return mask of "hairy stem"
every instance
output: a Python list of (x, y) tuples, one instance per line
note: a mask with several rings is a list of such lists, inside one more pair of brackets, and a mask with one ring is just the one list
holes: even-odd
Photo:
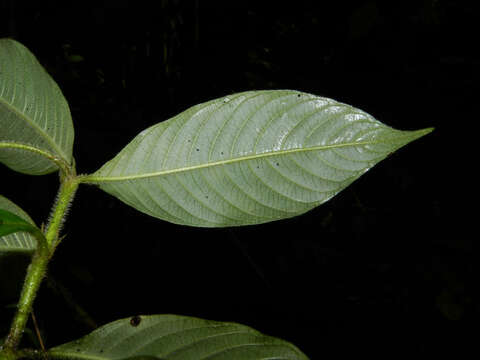
[(17, 310), (11, 326), (9, 334), (4, 344), (4, 348), (16, 349), (20, 341), (24, 331), (32, 306), (34, 300), (46, 271), (49, 258), (49, 252), (36, 251), (28, 268), (27, 274), (17, 307)]
[(79, 181), (77, 177), (71, 177), (64, 180), (61, 186), (59, 191), (54, 209), (49, 222), (46, 229), (45, 236), (47, 240), (47, 244), (51, 249), (52, 254), (59, 241), (59, 236), (58, 236), (66, 216), (68, 209), (76, 191), (78, 187)]
[(27, 273), (19, 301), (17, 305), (17, 310), (12, 323), (9, 334), (4, 344), (3, 349), (16, 350), (20, 342), (29, 316), (31, 312), (33, 303), (42, 281), (46, 273), (48, 263), (58, 243), (58, 235), (69, 205), (73, 198), (79, 183), (77, 177), (66, 177), (62, 182), (50, 221), (45, 234), (47, 242), (47, 246), (37, 246), (37, 249), (27, 270)]

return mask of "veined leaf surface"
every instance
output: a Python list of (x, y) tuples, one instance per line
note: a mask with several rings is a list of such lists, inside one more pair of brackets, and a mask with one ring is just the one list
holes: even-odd
[[(29, 253), (34, 251), (36, 247), (36, 240), (34, 236), (28, 232), (22, 231), (2, 236), (0, 236), (0, 253), (9, 252), (25, 252)], [(29, 217), (27, 213), (11, 201), (3, 196), (0, 195), (0, 210), (5, 210), (12, 213), (16, 215), (31, 225), (35, 226), (33, 220)]]
[(0, 39), (0, 162), (14, 170), (26, 174), (39, 175), (57, 171), (59, 164), (71, 165), (72, 161), (72, 151), (74, 135), (73, 125), (69, 107), (59, 87), (28, 49), (21, 44), (11, 39)]
[(235, 226), (268, 222), (301, 214), (327, 201), (392, 152), (433, 130), (404, 131), (396, 130), (381, 123), (365, 112), (330, 99), (290, 90), (253, 91), (236, 94), (197, 105), (171, 119), (144, 130), (115, 157), (92, 175), (85, 177), (84, 182), (96, 183), (104, 190), (144, 213), (175, 223), (203, 227)]
[(282, 360), (308, 360), (308, 358), (293, 345), (285, 341), (264, 335), (249, 327), (239, 324), (218, 322), (189, 317), (172, 315), (155, 315), (151, 316), (138, 316), (113, 322), (101, 327), (90, 334), (78, 340), (51, 349), (48, 354), (51, 359), (94, 359), (99, 360), (144, 359), (179, 360), (261, 360), (273, 359)]

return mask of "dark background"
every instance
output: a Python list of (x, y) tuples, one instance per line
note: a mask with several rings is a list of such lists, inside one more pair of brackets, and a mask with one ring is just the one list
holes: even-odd
[[(143, 129), (176, 114), (197, 103), (236, 92), (255, 89), (294, 89), (329, 97), (363, 109), (390, 126), (407, 130), (435, 126), (435, 132), (405, 147), (374, 168), (328, 203), (302, 216), (265, 225), (228, 229), (198, 229), (169, 224), (139, 213), (96, 188), (81, 185), (63, 232), (67, 235), (51, 263), (48, 280), (35, 303), (35, 312), (47, 346), (54, 346), (90, 332), (93, 326), (137, 314), (172, 313), (247, 324), (261, 331), (293, 342), (313, 360), (332, 353), (338, 356), (457, 355), (466, 352), (478, 332), (470, 334), (466, 328), (478, 322), (479, 305), (473, 270), (473, 236), (464, 231), (468, 220), (459, 221), (467, 207), (446, 205), (449, 200), (469, 197), (473, 161), (463, 168), (453, 155), (458, 138), (455, 129), (468, 130), (478, 118), (474, 105), (478, 102), (479, 58), (475, 56), (477, 12), (465, 2), (434, 0), (392, 2), (382, 1), (316, 1), (272, 2), (188, 1), (101, 1), (91, 2), (2, 0), (0, 11), (0, 37), (13, 37), (29, 48), (57, 81), (70, 105), (75, 127), (74, 155), (79, 173), (92, 173), (113, 156)], [(1, 192), (28, 212), (39, 225), (47, 219), (58, 185), (57, 174), (39, 177), (20, 175), (1, 165)], [(15, 285), (23, 263), (17, 258), (2, 258), (0, 265), (0, 329), (6, 333), (19, 290)], [(80, 305), (89, 315), (79, 316), (73, 304)], [(466, 145), (461, 158), (466, 161)]]

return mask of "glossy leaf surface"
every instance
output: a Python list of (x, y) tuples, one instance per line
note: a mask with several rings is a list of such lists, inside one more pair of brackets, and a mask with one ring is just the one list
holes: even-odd
[(144, 130), (115, 157), (95, 173), (87, 178), (86, 182), (96, 183), (104, 190), (144, 213), (178, 224), (207, 227), (236, 226), (268, 222), (301, 214), (327, 201), (381, 160), (402, 146), (428, 133), (432, 130), (400, 131), (384, 125), (365, 112), (330, 99), (290, 90), (272, 91), (255, 91), (240, 93), (194, 106), (173, 118)]
[(151, 316), (137, 316), (112, 322), (98, 329), (81, 339), (54, 348), (49, 351), (49, 357), (55, 359), (94, 359), (98, 360), (125, 359), (140, 359), (197, 360), (205, 359), (214, 360), (246, 360), (275, 359), (304, 360), (309, 359), (293, 345), (282, 340), (264, 335), (249, 327), (239, 324), (218, 322), (189, 317), (170, 315), (155, 315)]
[(38, 175), (49, 173), (57, 170), (59, 165), (63, 163), (66, 167), (72, 163), (72, 151), (74, 135), (73, 125), (69, 107), (59, 87), (28, 49), (21, 44), (11, 39), (0, 39), (0, 162), (14, 170), (25, 174)]
[(36, 227), (32, 219), (18, 206), (8, 199), (0, 195), (0, 253), (5, 252), (33, 252), (36, 247), (36, 239), (30, 232)]

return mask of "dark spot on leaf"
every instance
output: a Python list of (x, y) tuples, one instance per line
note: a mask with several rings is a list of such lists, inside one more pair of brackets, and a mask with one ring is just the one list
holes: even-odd
[(276, 166), (279, 166), (279, 163), (277, 161)]
[(100, 353), (103, 353), (105, 351), (102, 349), (100, 349)]
[(209, 198), (207, 194), (205, 197), (207, 200)]
[(221, 155), (224, 155), (224, 152), (222, 150)]
[(192, 141), (189, 139), (186, 141), (190, 143)]
[(142, 319), (141, 318), (140, 316), (133, 316), (130, 320), (130, 325), (134, 327), (136, 327), (140, 324)]
[(196, 149), (197, 153), (200, 149), (198, 148)]
[(77, 347), (76, 352), (80, 352), (82, 350), (78, 348)]
[(301, 94), (297, 94), (297, 97), (301, 97)]

